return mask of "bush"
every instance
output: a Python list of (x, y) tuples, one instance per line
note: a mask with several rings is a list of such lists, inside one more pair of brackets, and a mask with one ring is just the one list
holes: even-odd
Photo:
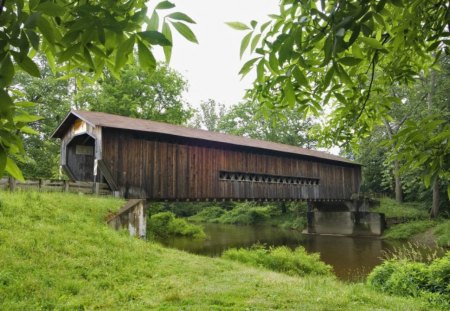
[(407, 239), (419, 233), (425, 232), (428, 229), (432, 227), (434, 223), (430, 220), (422, 220), (420, 221), (413, 221), (401, 224), (396, 225), (389, 229), (385, 232), (384, 237), (388, 239)]
[(161, 238), (166, 238), (170, 236), (182, 236), (194, 238), (207, 238), (201, 226), (190, 224), (182, 219), (176, 218), (175, 214), (171, 212), (162, 212), (152, 215), (147, 222), (147, 231), (150, 236)]
[(422, 263), (405, 260), (392, 260), (386, 261), (372, 271), (368, 277), (367, 281), (369, 285), (384, 292), (402, 296), (422, 296), (438, 303), (450, 304), (450, 252), (447, 252), (445, 256), (435, 260), (429, 265)]
[(260, 245), (256, 245), (249, 249), (232, 249), (226, 250), (221, 257), (228, 259), (241, 262), (252, 266), (261, 267), (275, 271), (285, 273), (289, 275), (297, 275), (302, 276), (311, 274), (316, 275), (324, 275), (331, 276), (332, 267), (322, 262), (318, 254), (308, 254), (303, 247), (299, 247), (294, 250), (292, 250), (285, 246), (265, 248)]
[(197, 214), (188, 218), (191, 220), (197, 222), (219, 222), (219, 219), (225, 212), (223, 208), (215, 206), (211, 206), (204, 209)]
[(219, 223), (230, 224), (238, 224), (247, 225), (260, 223), (270, 218), (269, 208), (265, 207), (255, 207), (255, 205), (251, 203), (242, 203), (234, 209), (222, 215), (219, 219)]

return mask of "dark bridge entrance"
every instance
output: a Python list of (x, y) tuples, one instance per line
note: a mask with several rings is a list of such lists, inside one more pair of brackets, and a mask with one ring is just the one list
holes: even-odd
[[(359, 204), (351, 203), (352, 196), (358, 194), (361, 178), (361, 166), (353, 161), (326, 153), (297, 147), (161, 123), (124, 117), (99, 112), (71, 111), (52, 136), (61, 139), (61, 164), (71, 178), (78, 180), (91, 179), (97, 182), (107, 182), (116, 193), (129, 199), (133, 198), (154, 201), (262, 200), (275, 201), (297, 200), (309, 202), (309, 205), (317, 209), (328, 206), (350, 207), (359, 213)], [(311, 231), (320, 226), (310, 226)]]

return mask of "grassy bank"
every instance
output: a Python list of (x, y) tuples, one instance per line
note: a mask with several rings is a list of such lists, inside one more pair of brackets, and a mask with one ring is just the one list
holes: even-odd
[(373, 211), (377, 212), (384, 213), (387, 221), (391, 220), (400, 221), (401, 223), (393, 225), (384, 233), (383, 237), (387, 239), (402, 240), (415, 240), (429, 242), (434, 242), (443, 247), (450, 248), (450, 219), (444, 219), (430, 220), (428, 213), (425, 207), (418, 203), (398, 203), (394, 200), (387, 198), (385, 198), (380, 201), (380, 206)]
[(118, 209), (124, 203), (120, 200), (67, 194), (11, 193), (0, 192), (0, 310), (72, 310), (93, 309), (116, 310), (147, 310), (151, 309), (170, 310), (264, 310), (272, 309), (307, 310), (429, 310), (434, 308), (422, 299), (397, 297), (379, 293), (362, 284), (345, 284), (330, 277), (320, 276), (293, 277), (219, 258), (213, 259), (164, 248), (156, 244), (128, 237), (127, 232), (115, 232), (105, 225), (104, 217), (110, 212)]

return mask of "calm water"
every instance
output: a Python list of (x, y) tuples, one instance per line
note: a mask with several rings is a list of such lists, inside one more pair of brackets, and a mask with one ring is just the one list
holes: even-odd
[(285, 245), (289, 247), (294, 248), (300, 245), (304, 247), (309, 252), (316, 252), (320, 253), (321, 259), (325, 262), (333, 266), (335, 272), (338, 277), (345, 280), (357, 280), (366, 275), (372, 270), (374, 266), (379, 264), (382, 250), (387, 250), (393, 247), (383, 240), (375, 238), (363, 238), (351, 237), (306, 235), (290, 230), (285, 230), (268, 226), (242, 226), (218, 224), (203, 224), (205, 233), (210, 237), (204, 241), (192, 240), (184, 238), (171, 238), (160, 242), (164, 245), (197, 254), (215, 257), (220, 256), (223, 251), (229, 248), (249, 247), (256, 243), (265, 244), (269, 246), (278, 246)]

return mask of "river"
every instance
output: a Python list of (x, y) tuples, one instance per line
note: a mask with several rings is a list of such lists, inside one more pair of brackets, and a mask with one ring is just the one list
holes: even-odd
[(393, 245), (379, 238), (358, 237), (306, 235), (296, 231), (267, 226), (244, 226), (203, 223), (204, 230), (208, 237), (208, 240), (192, 240), (187, 238), (175, 237), (159, 241), (166, 246), (197, 254), (215, 257), (221, 255), (224, 250), (231, 248), (249, 247), (257, 243), (264, 244), (268, 246), (279, 246), (284, 245), (292, 248), (303, 246), (310, 253), (320, 253), (321, 260), (332, 266), (338, 278), (350, 281), (360, 280), (368, 274), (374, 267), (380, 263), (383, 251), (391, 250)]

